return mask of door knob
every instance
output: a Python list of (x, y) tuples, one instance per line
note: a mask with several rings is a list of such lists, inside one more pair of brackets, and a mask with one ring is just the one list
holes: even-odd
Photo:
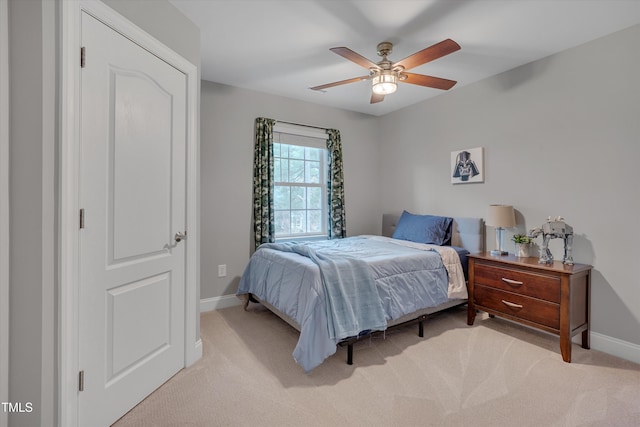
[(175, 241), (178, 242), (178, 243), (187, 238), (186, 234), (187, 234), (186, 230), (184, 233), (178, 232), (175, 235)]

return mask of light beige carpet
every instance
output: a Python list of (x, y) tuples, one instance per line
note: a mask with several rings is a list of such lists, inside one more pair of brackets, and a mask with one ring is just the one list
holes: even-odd
[(417, 325), (399, 328), (372, 340), (367, 339), (355, 346), (353, 366), (345, 364), (346, 348), (339, 347), (337, 353), (309, 374), (305, 374), (291, 356), (299, 333), (259, 305), (251, 304), (249, 313), (238, 307), (203, 314), (200, 321), (205, 356), (193, 366), (180, 372), (116, 423), (116, 427), (135, 426), (640, 426), (640, 366), (594, 350), (586, 350), (574, 344), (571, 365), (562, 361), (557, 337), (533, 330), (500, 319), (479, 315), (474, 326), (466, 326), (466, 308), (462, 307), (431, 318), (425, 324), (425, 338), (417, 337)]

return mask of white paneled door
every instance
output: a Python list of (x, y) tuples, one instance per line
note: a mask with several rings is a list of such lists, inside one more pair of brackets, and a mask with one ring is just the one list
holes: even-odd
[(184, 366), (185, 255), (185, 246), (186, 180), (185, 167), (186, 145), (186, 75), (83, 11), (81, 35), (85, 63), (81, 71), (80, 207), (83, 211), (80, 234), (79, 345), (80, 390), (78, 396), (78, 426), (109, 426)]

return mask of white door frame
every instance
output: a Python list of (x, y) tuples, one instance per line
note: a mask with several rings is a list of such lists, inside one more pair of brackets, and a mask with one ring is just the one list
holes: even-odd
[[(8, 21), (8, 0), (0, 0), (0, 402), (8, 402), (9, 352), (9, 88)], [(0, 411), (0, 427), (6, 427), (8, 423), (8, 412)]]
[[(62, 426), (78, 426), (78, 366), (79, 330), (78, 326), (79, 282), (79, 212), (80, 84), (81, 12), (85, 11), (184, 73), (187, 78), (187, 193), (186, 224), (188, 235), (186, 242), (185, 305), (185, 367), (191, 365), (202, 356), (202, 342), (197, 334), (199, 329), (198, 295), (199, 277), (199, 213), (198, 209), (199, 179), (199, 127), (198, 123), (199, 87), (197, 66), (188, 61), (98, 0), (66, 0), (61, 3), (61, 48), (62, 52), (60, 102), (60, 148), (59, 165), (60, 177), (59, 272), (60, 286), (58, 335), (59, 373), (59, 415), (58, 424)], [(86, 60), (90, 61), (91, 53), (87, 51)]]

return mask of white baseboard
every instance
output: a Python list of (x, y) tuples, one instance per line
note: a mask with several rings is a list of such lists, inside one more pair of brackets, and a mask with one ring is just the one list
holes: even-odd
[(224, 295), (224, 296), (208, 298), (200, 300), (200, 312), (207, 312), (239, 305), (240, 305), (244, 302), (235, 295)]
[(605, 335), (593, 332), (590, 332), (590, 340), (591, 348), (600, 351), (640, 364), (640, 345), (635, 344)]

